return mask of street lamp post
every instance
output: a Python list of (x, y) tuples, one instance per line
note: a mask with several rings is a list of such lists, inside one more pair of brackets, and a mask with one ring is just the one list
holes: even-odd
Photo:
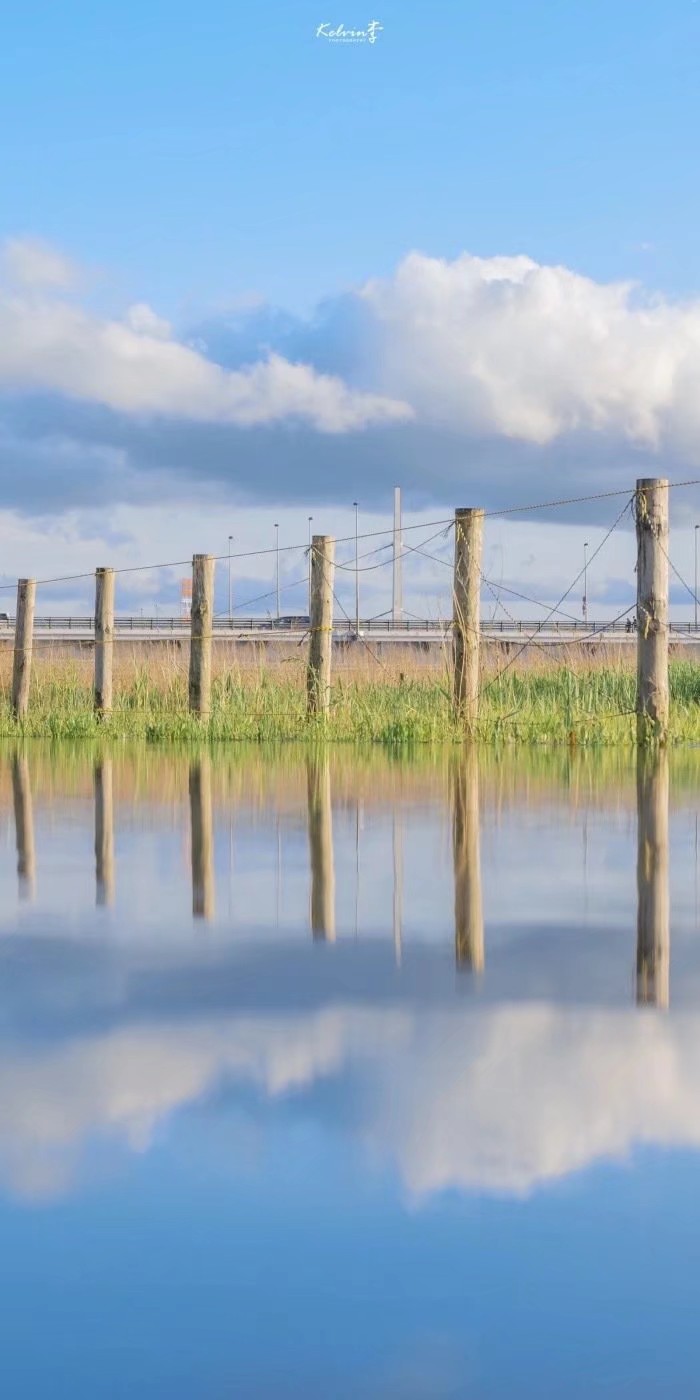
[(280, 618), (280, 567), (279, 544), (279, 523), (274, 523), (275, 535), (276, 565), (276, 613), (278, 622)]
[(587, 558), (588, 542), (584, 542), (584, 582), (582, 604), (582, 613), (583, 621), (587, 622)]
[(353, 502), (355, 513), (355, 616), (356, 636), (359, 637), (360, 633), (360, 615), (359, 592), (359, 565), (358, 542), (358, 502)]
[(696, 589), (693, 591), (696, 592), (696, 632), (697, 630), (697, 532), (700, 528), (700, 525), (696, 525)]
[(231, 547), (233, 540), (233, 536), (229, 534), (228, 539), (228, 611), (229, 623), (232, 619), (232, 584), (231, 561)]

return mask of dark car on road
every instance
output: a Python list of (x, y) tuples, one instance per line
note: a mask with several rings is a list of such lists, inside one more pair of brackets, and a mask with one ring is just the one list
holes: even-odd
[(286, 615), (275, 620), (275, 626), (280, 629), (289, 630), (296, 630), (308, 628), (310, 619), (307, 615)]

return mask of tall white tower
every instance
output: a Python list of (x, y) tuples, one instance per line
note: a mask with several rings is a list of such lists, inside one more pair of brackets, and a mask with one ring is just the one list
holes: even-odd
[(401, 488), (397, 486), (394, 490), (393, 560), (392, 601), (392, 620), (395, 624), (403, 617), (402, 595), (402, 536), (401, 513)]

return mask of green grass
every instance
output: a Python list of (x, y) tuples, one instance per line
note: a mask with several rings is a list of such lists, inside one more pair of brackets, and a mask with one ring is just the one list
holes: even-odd
[[(19, 723), (12, 716), (5, 689), (0, 696), (0, 737), (89, 738), (110, 733), (116, 740), (139, 739), (154, 742), (188, 741), (205, 737), (215, 741), (315, 739), (322, 736), (337, 742), (360, 741), (393, 745), (457, 741), (463, 734), (451, 715), (448, 683), (438, 674), (411, 677), (339, 678), (333, 688), (331, 713), (325, 721), (306, 718), (304, 689), (295, 675), (256, 673), (252, 678), (230, 673), (214, 680), (211, 716), (205, 724), (187, 712), (186, 681), (181, 674), (151, 679), (146, 671), (135, 671), (119, 689), (110, 721), (102, 724), (93, 714), (90, 684), (79, 668), (62, 667), (54, 673), (38, 670), (33, 678), (28, 717)], [(485, 676), (477, 738), (489, 743), (564, 744), (581, 746), (631, 744), (635, 741), (635, 678), (630, 669), (593, 664), (576, 672), (565, 667), (507, 671), (493, 683)], [(675, 742), (700, 742), (700, 668), (687, 661), (673, 661), (670, 666), (671, 698), (670, 739)]]

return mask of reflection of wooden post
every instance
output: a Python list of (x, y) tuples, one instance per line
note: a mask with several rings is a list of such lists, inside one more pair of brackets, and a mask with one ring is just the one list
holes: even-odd
[(307, 677), (307, 707), (310, 714), (327, 714), (330, 706), (333, 610), (334, 559), (335, 541), (331, 536), (314, 535), (311, 548), (310, 616), (309, 620), (310, 632)]
[(477, 751), (472, 745), (466, 745), (456, 758), (453, 769), (453, 840), (455, 895), (455, 948), (457, 965), (480, 972), (484, 966), (484, 939), (480, 864), (479, 777)]
[(393, 879), (393, 935), (396, 965), (401, 966), (402, 956), (402, 916), (403, 874), (403, 848), (401, 820), (400, 814), (397, 818), (396, 809), (393, 814), (392, 827)]
[(36, 585), (35, 579), (19, 579), (17, 587), (17, 602), (12, 683), (12, 709), (16, 717), (22, 717), (26, 714), (28, 706), (31, 671)]
[(202, 754), (199, 759), (190, 763), (189, 784), (191, 827), (192, 900), (193, 916), (208, 919), (213, 918), (215, 905), (214, 889), (211, 772), (211, 762), (209, 754)]
[(113, 822), (113, 775), (112, 758), (108, 756), (95, 764), (94, 776), (95, 865), (96, 879), (96, 905), (101, 906), (110, 906), (114, 899), (114, 845)]
[(669, 916), (669, 864), (668, 841), (669, 797), (668, 756), (664, 748), (651, 751), (641, 748), (637, 752), (637, 792), (638, 838), (637, 880), (638, 894), (637, 945), (637, 1003), (666, 1007), (669, 1003), (670, 945)]
[(637, 578), (637, 731), (639, 743), (654, 738), (665, 741), (667, 737), (669, 714), (668, 657), (668, 594), (669, 492), (667, 479), (639, 479), (636, 490)]
[(94, 703), (97, 715), (109, 716), (112, 708), (113, 682), (114, 601), (115, 581), (114, 569), (109, 568), (98, 568), (96, 572), (95, 613)]
[(481, 567), (484, 513), (482, 509), (462, 508), (455, 512), (455, 544), (453, 598), (454, 709), (456, 717), (470, 727), (474, 726), (478, 717), (480, 676), (479, 671)]
[(35, 875), (35, 853), (32, 802), (28, 760), (25, 754), (15, 753), (12, 760), (12, 782), (16, 837), (18, 883), (19, 899), (30, 900), (34, 897)]
[(203, 719), (208, 719), (211, 702), (211, 663), (214, 587), (214, 556), (205, 554), (194, 554), (193, 559), (192, 576), (191, 632), (189, 675), (189, 709)]
[(309, 841), (311, 872), (311, 925), (313, 937), (335, 941), (335, 887), (330, 774), (328, 753), (311, 754), (307, 761), (307, 785)]

